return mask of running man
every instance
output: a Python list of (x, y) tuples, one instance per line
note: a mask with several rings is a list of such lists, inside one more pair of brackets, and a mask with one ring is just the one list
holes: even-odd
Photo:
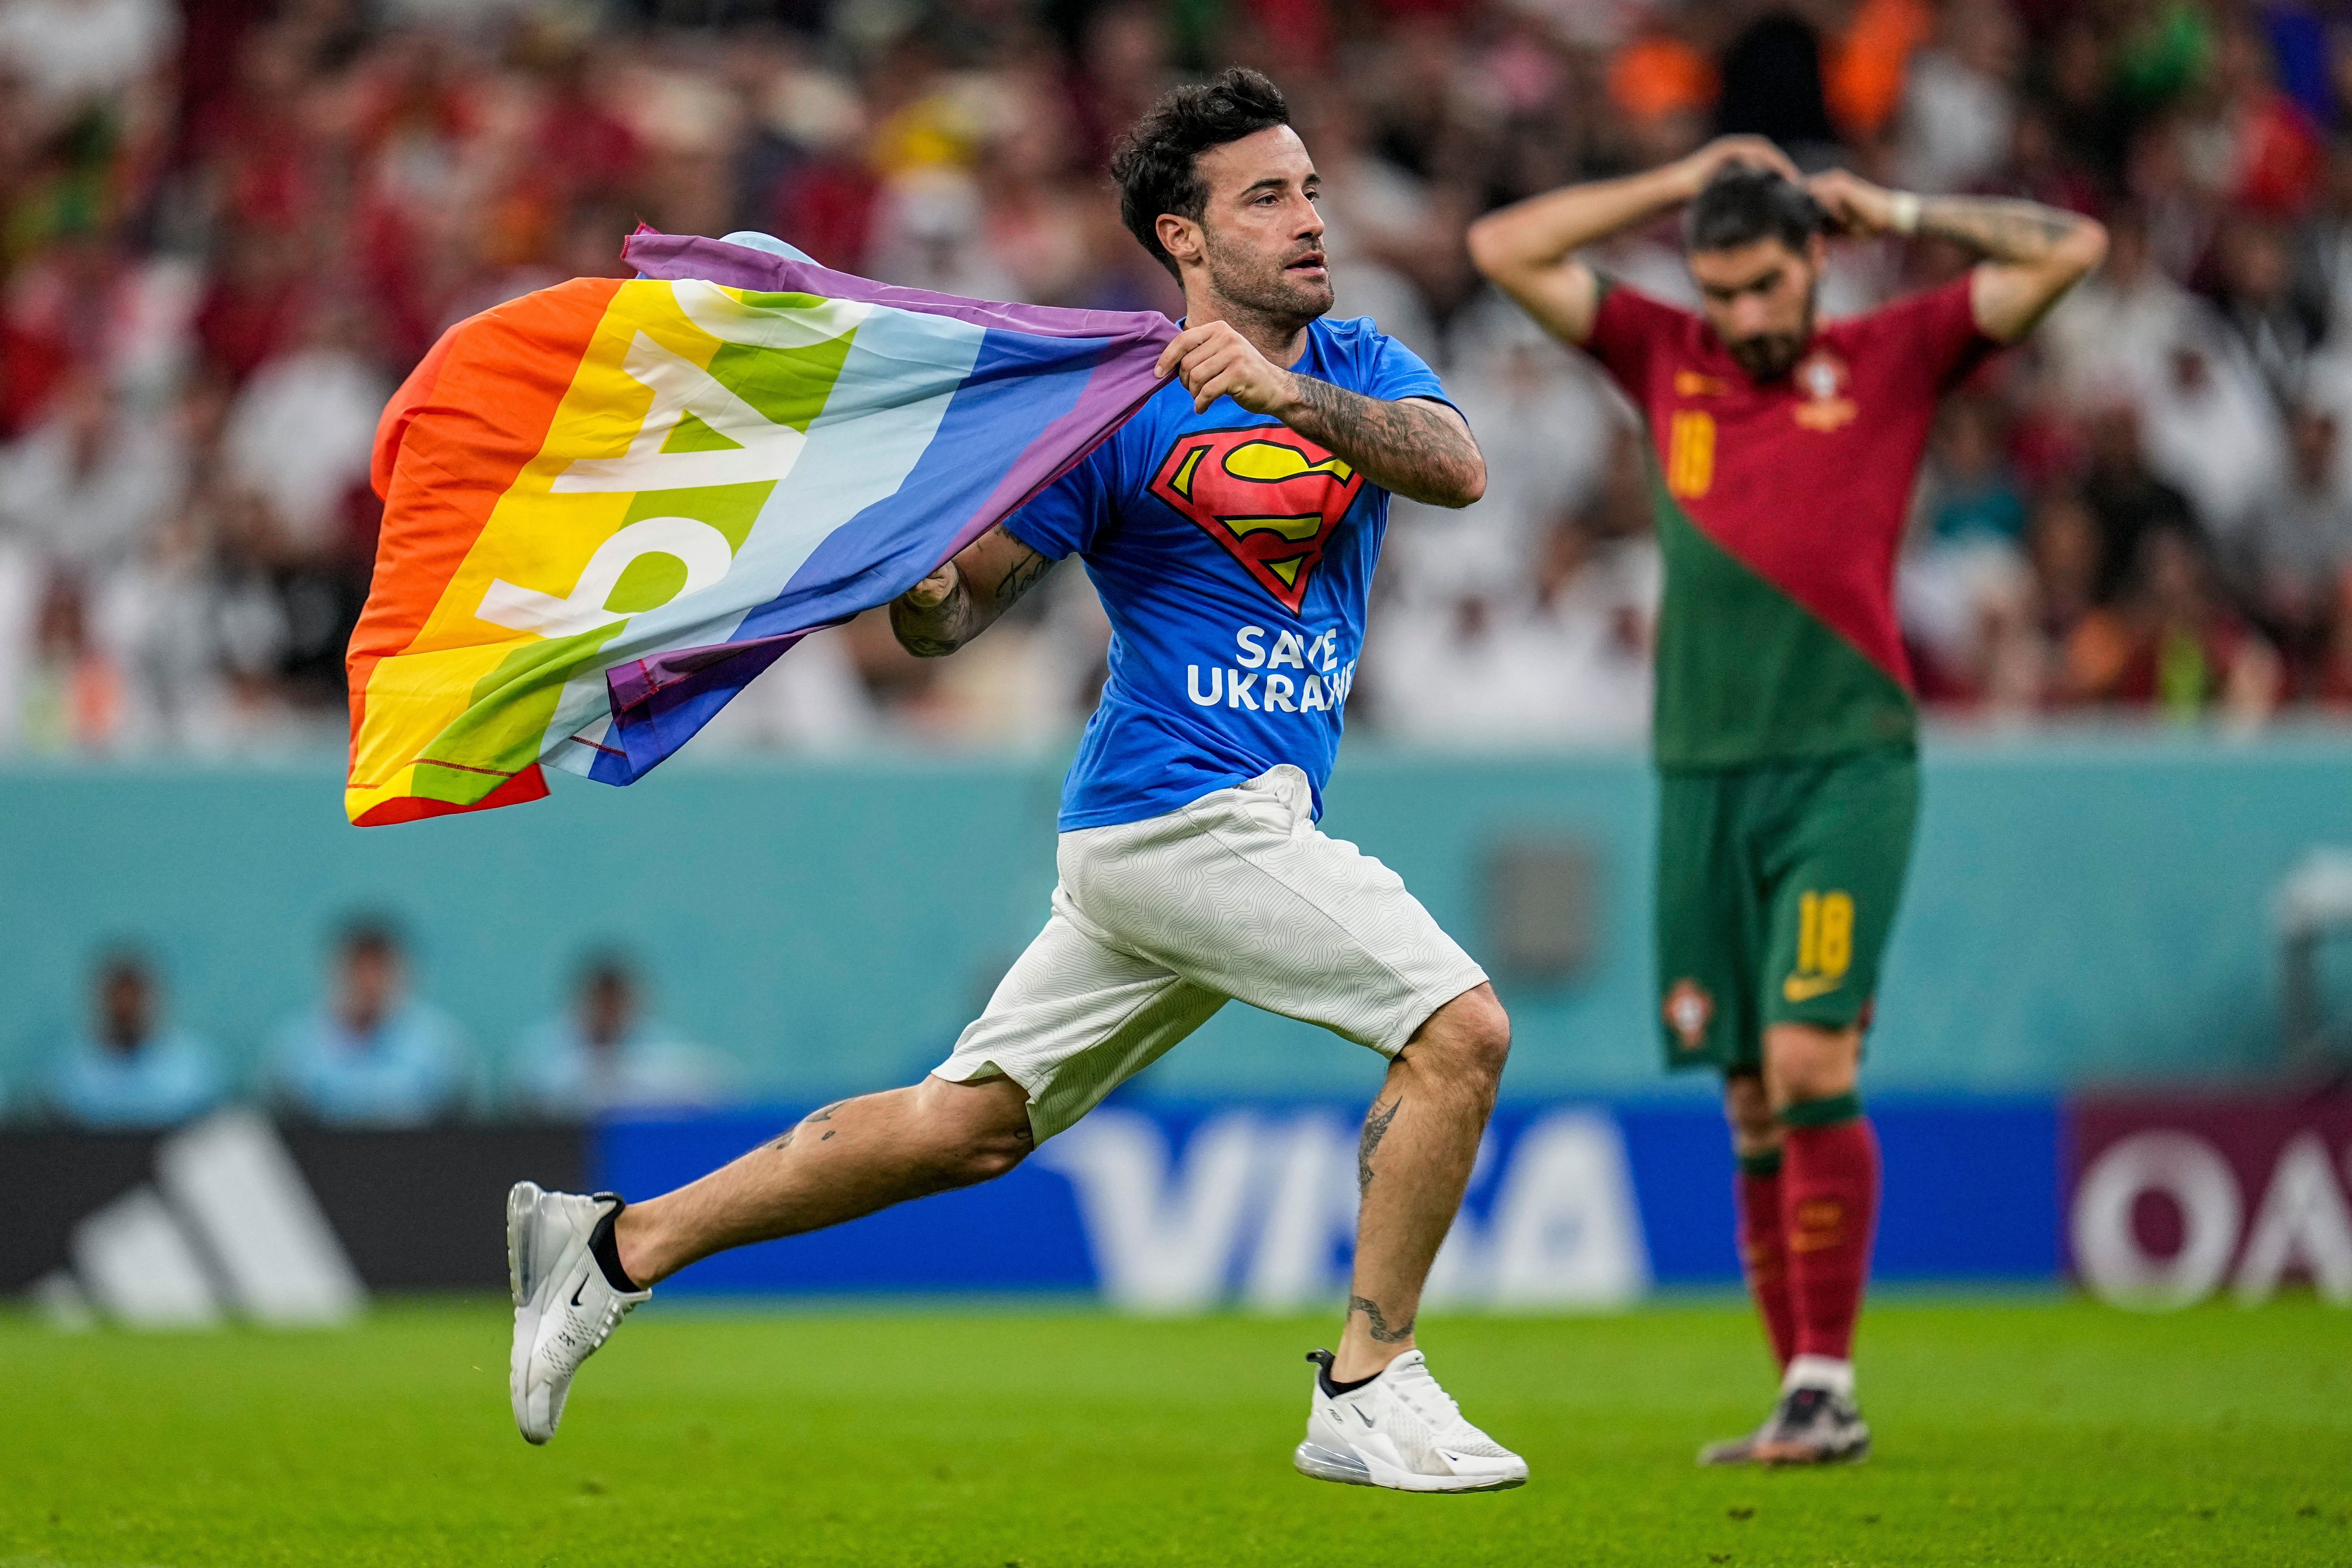
[[(1863, 1458), (1870, 1438), (1855, 1403), (1851, 1343), (1866, 1279), (1879, 1184), (1878, 1148), (1857, 1094), (1857, 1071), (1879, 966), (1907, 866), (1917, 802), (1915, 694), (1892, 601), (1895, 563), (1917, 467), (1939, 399), (1996, 348), (2017, 341), (2105, 255), (2105, 233), (2094, 221), (2028, 203), (1890, 193), (1838, 170), (1804, 180), (1769, 141), (1727, 137), (1678, 163), (1622, 179), (1569, 187), (1486, 216), (1469, 231), (1476, 265), (1549, 330), (1593, 354), (1646, 416), (1655, 461), (1651, 485), (1666, 574), (1658, 649), (1654, 747), (1661, 775), (1656, 955), (1667, 1067), (1718, 1068), (1738, 1165), (1739, 1249), (1783, 1379), (1775, 1409), (1756, 1434), (1704, 1449), (1702, 1463), (1806, 1464)], [(1938, 236), (1986, 257), (1961, 279), (1848, 321), (1815, 321), (1828, 232)], [(1575, 256), (1579, 248), (1684, 205), (1688, 268), (1704, 301), (1696, 316), (1606, 281)]]
[(1477, 500), (1486, 484), (1482, 455), (1433, 373), (1366, 319), (1332, 323), (1315, 169), (1275, 85), (1252, 70), (1171, 91), (1131, 132), (1112, 165), (1126, 225), (1183, 287), (1188, 323), (1159, 362), (1171, 383), (1072, 473), (892, 605), (898, 639), (919, 656), (945, 656), (972, 639), (1065, 555), (1082, 557), (1113, 624), (1108, 681), (1066, 783), (1052, 917), (942, 1064), (917, 1086), (842, 1101), (690, 1186), (639, 1203), (515, 1188), (508, 1218), (516, 1314), (510, 1386), (517, 1422), (533, 1443), (552, 1436), (574, 1371), (656, 1282), (713, 1252), (841, 1223), (892, 1204), (1001, 1175), (1234, 999), (1321, 1025), (1389, 1059), (1360, 1148), (1360, 1214), (1349, 1304), (1337, 1353), (1317, 1352), (1307, 1435), (1294, 1461), (1309, 1477), (1418, 1491), (1482, 1490), (1520, 1485), (1527, 1465), (1464, 1419), (1414, 1348), (1423, 1282), (1461, 1201), (1508, 1047), (1508, 1022), (1483, 973), (1383, 865), (1315, 828), (1360, 646), (1391, 494), (1455, 508)]

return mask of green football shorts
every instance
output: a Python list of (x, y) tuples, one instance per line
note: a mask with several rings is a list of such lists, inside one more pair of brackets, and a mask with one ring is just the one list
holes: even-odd
[(1916, 755), (1906, 750), (1862, 753), (1812, 762), (1661, 773), (1656, 944), (1663, 1039), (1669, 1069), (1711, 1067), (1729, 1073), (1759, 1069), (1764, 1027), (1790, 1021), (1835, 1029), (1867, 1023), (1882, 955), (1906, 878), (1920, 789)]

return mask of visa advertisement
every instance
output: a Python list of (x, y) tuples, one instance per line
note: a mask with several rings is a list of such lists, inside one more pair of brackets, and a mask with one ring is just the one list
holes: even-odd
[[(1188, 1106), (1115, 1098), (999, 1181), (906, 1205), (837, 1228), (715, 1257), (680, 1274), (665, 1290), (809, 1293), (1097, 1290), (1108, 1303), (1142, 1312), (1179, 1312), (1233, 1307), (1277, 1312), (1318, 1306), (1341, 1296), (1352, 1247), (1360, 1103), (1276, 1101)], [(1503, 1105), (1497, 1111), (1430, 1285), (1430, 1304), (1509, 1310), (1599, 1310), (1628, 1305), (1662, 1288), (1727, 1285), (1739, 1277), (1732, 1238), (1733, 1164), (1720, 1111), (1706, 1101), (1659, 1099)], [(2060, 1273), (2059, 1107), (2047, 1098), (1889, 1099), (1872, 1107), (1885, 1152), (1885, 1192), (1876, 1264), (1883, 1280), (2051, 1281)], [(633, 1195), (678, 1185), (772, 1137), (789, 1112), (609, 1122), (595, 1131), (589, 1164), (599, 1184)]]
[[(642, 1197), (679, 1185), (771, 1139), (808, 1108), (780, 1107), (580, 1126), (477, 1124), (371, 1132), (278, 1124), (236, 1108), (168, 1132), (0, 1132), (0, 1174), (16, 1198), (0, 1286), (63, 1321), (179, 1328), (345, 1321), (376, 1290), (504, 1289), (499, 1219), (513, 1180)], [(1870, 1104), (1884, 1152), (1885, 1187), (1874, 1274), (1880, 1285), (1969, 1289), (2075, 1286), (2127, 1310), (2171, 1310), (2219, 1298), (2254, 1307), (2291, 1290), (2352, 1306), (2352, 1093), (2088, 1097), (1885, 1097)], [(1076, 1294), (1135, 1313), (1315, 1310), (1341, 1299), (1351, 1252), (1360, 1105), (1325, 1100), (1174, 1103), (1124, 1095), (1111, 1100), (999, 1181), (910, 1203), (839, 1227), (716, 1256), (664, 1284), (663, 1297)], [(1429, 1287), (1429, 1304), (1456, 1310), (1535, 1312), (1618, 1310), (1665, 1291), (1737, 1288), (1730, 1152), (1718, 1112), (1704, 1100), (1656, 1098), (1507, 1103), (1497, 1111)]]

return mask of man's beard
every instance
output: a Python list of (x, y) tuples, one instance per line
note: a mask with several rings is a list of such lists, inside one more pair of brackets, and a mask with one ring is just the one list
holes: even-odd
[(1814, 315), (1812, 303), (1809, 300), (1799, 330), (1793, 333), (1759, 333), (1726, 343), (1727, 352), (1753, 381), (1760, 383), (1774, 381), (1789, 374), (1801, 358), (1813, 334)]
[[(1228, 251), (1210, 237), (1206, 250), (1210, 282), (1226, 306), (1257, 316), (1283, 331), (1294, 331), (1329, 311), (1335, 300), (1327, 268), (1322, 277), (1309, 277), (1289, 271), (1288, 265), (1307, 252), (1296, 250), (1278, 260), (1258, 255), (1238, 255)], [(1313, 253), (1323, 254), (1318, 245)]]
[(1800, 333), (1777, 333), (1759, 334), (1727, 344), (1729, 353), (1752, 380), (1761, 383), (1776, 380), (1788, 374), (1801, 359), (1811, 335), (1809, 321), (1807, 330)]

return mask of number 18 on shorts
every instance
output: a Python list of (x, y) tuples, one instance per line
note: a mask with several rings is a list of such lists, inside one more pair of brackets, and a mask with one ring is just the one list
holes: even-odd
[(1907, 751), (1866, 753), (1792, 764), (1662, 773), (1657, 900), (1660, 1018), (1667, 1066), (1750, 1071), (1759, 1063), (1762, 1029), (1775, 1023), (1798, 1022), (1841, 1029), (1866, 1020), (1907, 867), (1919, 791), (1916, 759)]

